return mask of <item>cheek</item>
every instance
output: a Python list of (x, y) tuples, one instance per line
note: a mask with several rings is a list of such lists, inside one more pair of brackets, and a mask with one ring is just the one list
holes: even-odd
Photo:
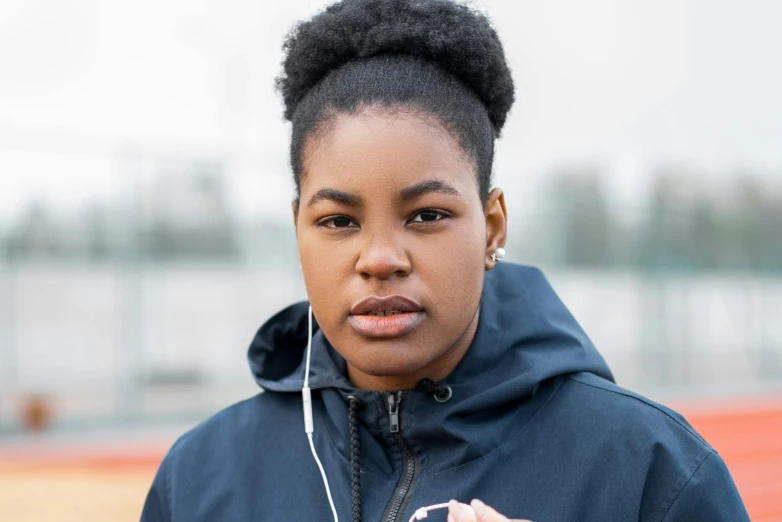
[[(323, 237), (316, 232), (309, 230), (298, 233), (298, 249), (307, 292), (313, 307), (325, 312), (330, 308), (326, 300), (330, 296), (332, 300), (340, 295), (339, 289), (344, 287), (344, 281), (351, 271), (351, 253), (349, 248), (342, 247)], [(320, 306), (322, 301), (326, 301), (326, 306)]]
[[(479, 223), (468, 226), (459, 226), (442, 237), (422, 241), (419, 249), (417, 266), (425, 279), (436, 301), (436, 314), (444, 317), (471, 316), (474, 312), (474, 306), (479, 301), (485, 270), (485, 232)], [(459, 306), (452, 306), (455, 302)]]

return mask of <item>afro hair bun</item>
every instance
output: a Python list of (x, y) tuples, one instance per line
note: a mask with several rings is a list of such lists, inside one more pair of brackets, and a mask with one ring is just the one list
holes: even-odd
[(500, 133), (514, 100), (514, 86), (501, 43), (489, 20), (483, 15), (466, 6), (450, 0), (343, 0), (330, 6), (309, 20), (297, 24), (286, 38), (283, 48), (285, 55), (282, 74), (277, 80), (277, 86), (283, 97), (286, 119), (290, 120), (299, 103), (311, 89), (331, 71), (349, 62), (385, 54), (408, 55), (436, 63), (470, 88), (484, 104), (496, 135)]

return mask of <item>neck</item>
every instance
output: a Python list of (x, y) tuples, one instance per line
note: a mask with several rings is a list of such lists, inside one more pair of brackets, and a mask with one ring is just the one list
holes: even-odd
[(352, 384), (359, 389), (379, 391), (395, 391), (416, 388), (421, 379), (428, 378), (438, 383), (452, 373), (467, 353), (474, 338), (477, 330), (479, 311), (477, 312), (465, 331), (459, 338), (455, 344), (440, 356), (425, 366), (412, 373), (402, 375), (376, 376), (364, 373), (347, 362), (348, 376)]

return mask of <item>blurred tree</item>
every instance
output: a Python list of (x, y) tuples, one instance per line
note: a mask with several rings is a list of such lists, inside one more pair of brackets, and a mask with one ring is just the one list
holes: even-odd
[(687, 264), (701, 270), (712, 269), (719, 267), (720, 258), (719, 223), (719, 215), (712, 202), (705, 198), (700, 197), (694, 202), (691, 217), (689, 246), (687, 255), (689, 259)]
[[(528, 263), (594, 267), (633, 266), (649, 270), (747, 270), (782, 272), (782, 185), (745, 173), (735, 174), (725, 181), (708, 183), (691, 171), (679, 168), (662, 169), (654, 176), (645, 211), (624, 209), (622, 214), (608, 198), (598, 168), (573, 168), (554, 171), (542, 196), (526, 202), (519, 215), (511, 211), (508, 244), (510, 258)], [(57, 258), (72, 257), (96, 260), (144, 258), (167, 260), (202, 260), (231, 261), (242, 259), (251, 263), (276, 266), (296, 257), (296, 239), (290, 222), (273, 220), (239, 223), (234, 218), (228, 197), (226, 164), (217, 160), (186, 157), (163, 159), (152, 157), (152, 186), (141, 189), (130, 211), (92, 202), (70, 217), (56, 213), (43, 202), (31, 202), (16, 220), (0, 231), (0, 254), (8, 258)]]
[(23, 258), (36, 257), (53, 257), (61, 252), (61, 234), (57, 222), (44, 203), (35, 201), (30, 204), (24, 212), (15, 230), (11, 232), (10, 239), (12, 255)]
[(194, 161), (176, 165), (172, 172), (162, 173), (158, 176), (152, 193), (147, 195), (148, 202), (147, 215), (143, 216), (141, 230), (141, 249), (148, 257), (166, 259), (235, 259), (239, 254), (235, 226), (231, 218), (226, 194), (223, 164), (207, 161)]
[[(639, 231), (640, 239), (638, 265), (643, 268), (664, 271), (678, 269), (692, 269), (696, 264), (697, 257), (694, 253), (699, 247), (708, 246), (710, 231), (713, 227), (713, 217), (709, 207), (703, 200), (699, 203), (694, 200), (692, 192), (687, 190), (692, 181), (692, 175), (682, 171), (666, 170), (655, 176), (648, 210)], [(696, 230), (702, 233), (700, 243), (695, 238)]]
[(737, 208), (735, 213), (732, 217), (736, 224), (730, 228), (737, 234), (731, 240), (730, 244), (743, 253), (744, 261), (744, 268), (755, 270), (782, 270), (782, 200), (764, 185), (757, 180), (749, 177), (742, 177), (737, 184), (736, 190)]
[(699, 182), (695, 175), (666, 170), (655, 178), (648, 212), (640, 230), (641, 244), (639, 266), (665, 270), (699, 269), (704, 270), (722, 269), (741, 270), (782, 270), (782, 199), (770, 184), (748, 176), (740, 177), (738, 181), (716, 188)]
[(551, 197), (556, 211), (561, 241), (560, 262), (568, 265), (583, 266), (606, 266), (615, 264), (616, 259), (612, 246), (616, 228), (608, 208), (601, 177), (596, 170), (588, 169), (581, 171), (563, 171), (553, 177)]
[(83, 218), (84, 226), (86, 229), (86, 248), (89, 258), (97, 261), (107, 259), (111, 254), (111, 248), (109, 242), (110, 235), (107, 210), (104, 206), (98, 205), (92, 205), (86, 211)]

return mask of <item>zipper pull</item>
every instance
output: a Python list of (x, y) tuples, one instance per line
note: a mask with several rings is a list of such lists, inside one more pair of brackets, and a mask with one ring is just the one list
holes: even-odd
[(391, 433), (397, 433), (399, 430), (399, 403), (401, 402), (401, 398), (402, 392), (395, 393), (388, 393), (387, 398), (389, 409), (390, 425), (390, 429)]

